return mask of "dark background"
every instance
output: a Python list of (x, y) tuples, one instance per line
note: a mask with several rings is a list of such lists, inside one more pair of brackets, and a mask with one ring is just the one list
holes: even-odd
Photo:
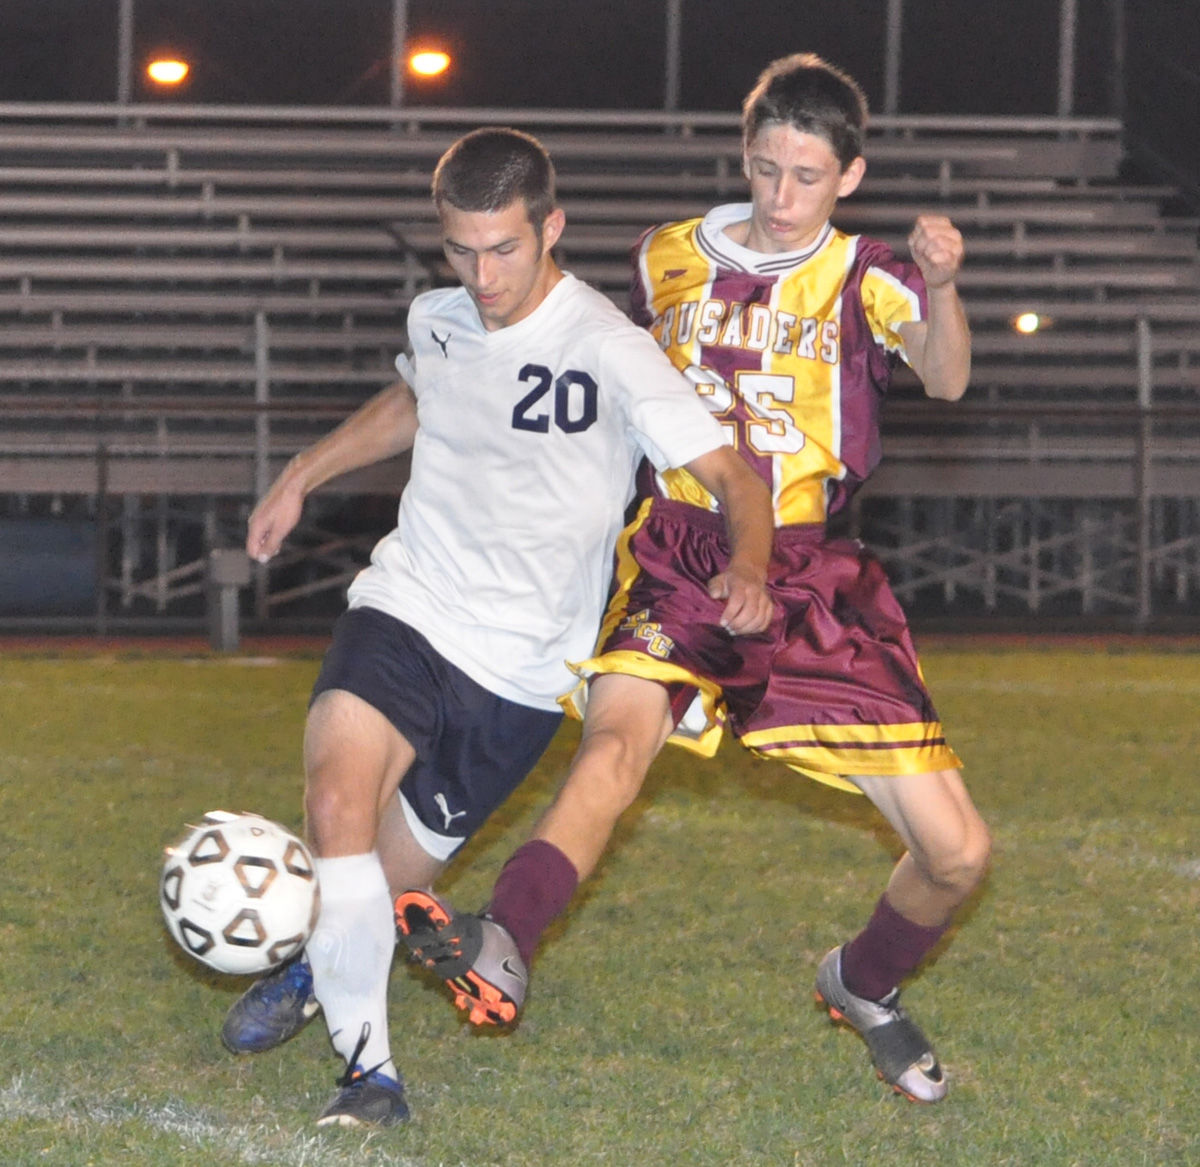
[[(135, 0), (135, 100), (249, 104), (387, 105), (390, 96), (391, 0)], [(654, 0), (409, 0), (409, 43), (436, 43), (455, 57), (452, 73), (437, 81), (406, 80), (406, 105), (619, 109), (660, 108), (664, 100), (665, 3)], [(1196, 0), (1079, 0), (1073, 112), (1080, 116), (1124, 116), (1133, 158), (1197, 191), (1200, 184), (1200, 2)], [(1054, 0), (905, 0), (900, 113), (1044, 115), (1057, 109), (1059, 4)], [(725, 0), (685, 0), (679, 106), (686, 110), (734, 110), (766, 61), (797, 48), (815, 50), (856, 75), (876, 110), (882, 104), (886, 0), (760, 0), (734, 5)], [(110, 102), (116, 99), (117, 0), (0, 0), (0, 101)], [(180, 53), (195, 64), (189, 83), (168, 95), (145, 88), (138, 66), (161, 50)], [(1124, 36), (1119, 48), (1113, 32), (1123, 20)]]

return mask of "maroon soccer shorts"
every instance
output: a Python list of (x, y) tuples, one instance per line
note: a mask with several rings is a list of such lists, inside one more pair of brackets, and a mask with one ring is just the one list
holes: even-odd
[[(946, 742), (936, 710), (926, 688), (904, 615), (878, 562), (855, 540), (827, 540), (820, 525), (778, 529), (769, 585), (777, 609), (770, 629), (758, 636), (731, 636), (718, 623), (725, 603), (708, 597), (707, 582), (728, 564), (729, 550), (722, 517), (687, 504), (658, 499), (644, 505), (618, 544), (616, 588), (600, 632), (596, 656), (573, 667), (583, 677), (622, 672), (666, 684), (677, 726), (671, 740), (710, 757), (717, 750), (725, 721), (744, 746), (764, 757), (780, 759), (808, 776), (843, 789), (858, 790), (841, 776), (918, 774), (962, 766)], [(578, 716), (584, 699), (582, 686), (562, 703)]]

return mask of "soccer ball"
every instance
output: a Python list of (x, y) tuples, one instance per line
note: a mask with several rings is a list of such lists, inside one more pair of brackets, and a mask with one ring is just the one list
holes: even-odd
[(312, 932), (319, 909), (319, 892), (313, 858), (305, 844), (283, 826), (258, 815), (211, 811), (177, 843), (167, 848), (160, 883), (160, 904), (170, 933), (187, 952), (216, 971), (237, 974), (260, 974), (299, 953)]

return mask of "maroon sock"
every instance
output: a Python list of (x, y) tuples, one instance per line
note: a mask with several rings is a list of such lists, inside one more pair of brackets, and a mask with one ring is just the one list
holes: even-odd
[(948, 924), (931, 927), (916, 924), (899, 913), (891, 906), (886, 896), (881, 896), (865, 929), (844, 947), (842, 954), (842, 981), (853, 994), (876, 1001), (880, 1000), (912, 973), (945, 932)]
[(578, 874), (572, 863), (559, 848), (542, 839), (533, 839), (519, 847), (506, 863), (495, 884), (488, 914), (511, 934), (523, 959), (528, 967), (543, 932), (566, 907), (578, 886)]

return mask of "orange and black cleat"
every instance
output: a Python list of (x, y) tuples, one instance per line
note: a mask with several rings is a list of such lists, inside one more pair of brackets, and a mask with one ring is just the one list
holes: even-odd
[(445, 981), (452, 992), (456, 1006), (467, 1011), (471, 1024), (505, 1026), (513, 1024), (523, 1003), (528, 983), (527, 970), (508, 931), (485, 915), (457, 912), (429, 892), (411, 889), (395, 898), (395, 920), (398, 931), (416, 961)]

